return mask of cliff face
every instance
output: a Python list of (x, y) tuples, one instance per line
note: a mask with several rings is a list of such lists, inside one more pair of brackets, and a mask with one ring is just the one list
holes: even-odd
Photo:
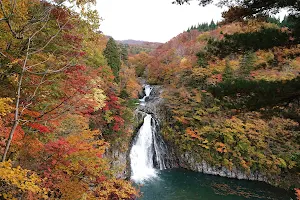
[[(116, 178), (130, 178), (130, 163), (129, 154), (132, 144), (137, 132), (142, 124), (146, 113), (152, 114), (156, 121), (157, 119), (159, 132), (161, 127), (163, 127), (166, 121), (169, 117), (165, 108), (164, 104), (164, 100), (161, 96), (163, 90), (162, 90), (161, 86), (153, 86), (150, 97), (146, 99), (147, 104), (143, 106), (138, 106), (135, 112), (135, 117), (133, 126), (134, 134), (131, 142), (130, 140), (127, 151), (120, 151), (119, 146), (113, 146), (108, 150), (106, 154), (111, 161), (111, 165), (116, 171)], [(172, 143), (172, 141), (166, 141), (160, 133), (157, 137), (160, 137), (161, 140), (165, 140), (167, 147), (168, 152), (165, 158), (166, 167), (169, 168), (179, 168), (179, 167), (198, 172), (201, 172), (206, 174), (217, 175), (224, 177), (251, 180), (263, 181), (269, 183), (273, 182), (258, 172), (251, 172), (248, 174), (234, 167), (231, 170), (223, 166), (214, 166), (210, 164), (203, 158), (195, 152), (189, 151), (185, 151), (179, 150), (180, 148)], [(142, 92), (139, 96), (143, 96)]]
[(179, 165), (184, 168), (189, 169), (193, 171), (205, 173), (205, 174), (218, 175), (224, 177), (241, 179), (263, 181), (269, 183), (268, 179), (264, 176), (257, 172), (250, 172), (250, 174), (247, 174), (241, 171), (234, 167), (230, 170), (223, 166), (219, 167), (213, 166), (207, 163), (204, 159), (200, 162), (196, 160), (192, 154), (193, 153), (186, 152), (185, 153), (180, 155), (179, 161)]
[[(251, 172), (248, 174), (234, 167), (232, 169), (228, 169), (222, 166), (221, 167), (213, 166), (206, 162), (204, 157), (202, 158), (194, 152), (184, 151), (185, 152), (179, 151), (179, 148), (175, 145), (173, 145), (171, 141), (165, 141), (168, 147), (168, 151), (169, 151), (167, 160), (168, 168), (177, 168), (179, 167), (187, 169), (198, 172), (201, 172), (206, 174), (217, 175), (224, 177), (241, 179), (262, 181), (270, 183), (270, 181), (264, 176), (258, 172)], [(147, 101), (147, 105), (137, 109), (143, 112), (150, 113), (160, 122), (159, 126), (163, 128), (164, 124), (169, 117), (165, 108), (164, 104), (164, 100), (161, 96), (163, 90), (161, 86), (153, 86), (153, 91), (152, 89), (151, 95)]]
[[(159, 133), (161, 124), (165, 119), (165, 115), (164, 111), (165, 111), (163, 104), (163, 99), (160, 97), (162, 92), (161, 86), (152, 86), (151, 96), (145, 99), (147, 104), (137, 106), (136, 110), (134, 112), (134, 120), (132, 124), (133, 135), (131, 140), (122, 142), (126, 147), (125, 149), (116, 143), (111, 145), (107, 150), (105, 154), (105, 157), (110, 160), (110, 166), (114, 169), (116, 178), (120, 178), (125, 179), (130, 178), (130, 161), (129, 154), (137, 133), (142, 124), (147, 113), (152, 115), (157, 123), (156, 127)], [(171, 168), (178, 167), (178, 161), (174, 159), (176, 159), (175, 153), (171, 153), (174, 151), (167, 150), (168, 154), (165, 155), (165, 163), (167, 168)], [(143, 89), (139, 94), (139, 98), (143, 98), (145, 94)], [(160, 134), (155, 136), (160, 140), (162, 140), (162, 136)], [(144, 81), (142, 79), (141, 84), (144, 84)]]
[(128, 167), (127, 151), (125, 150), (121, 150), (119, 146), (117, 145), (112, 145), (107, 150), (105, 154), (105, 158), (106, 158), (110, 161), (110, 165), (114, 172), (115, 179), (116, 178), (125, 179), (129, 177), (130, 172)]

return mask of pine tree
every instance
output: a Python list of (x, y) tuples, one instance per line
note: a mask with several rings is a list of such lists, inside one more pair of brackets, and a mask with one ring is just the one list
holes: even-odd
[(257, 58), (256, 57), (255, 53), (251, 52), (247, 52), (243, 57), (243, 58), (240, 65), (240, 74), (241, 78), (248, 78), (250, 74), (250, 72), (254, 69), (254, 65), (256, 61)]
[(111, 68), (113, 72), (115, 77), (116, 77), (116, 80), (118, 80), (120, 67), (121, 65), (120, 55), (118, 47), (114, 39), (112, 38), (110, 38), (108, 42), (104, 51), (104, 55), (106, 59), (108, 64)]
[(226, 63), (223, 75), (223, 78), (226, 82), (226, 80), (232, 80), (234, 76), (233, 71), (233, 69), (231, 67), (228, 59), (226, 59)]
[(212, 20), (209, 26), (210, 31), (211, 30), (214, 30), (217, 26), (215, 22), (213, 21), (215, 20)]
[(120, 58), (124, 63), (127, 63), (128, 59), (128, 48), (129, 48), (128, 44), (119, 44), (119, 48)]

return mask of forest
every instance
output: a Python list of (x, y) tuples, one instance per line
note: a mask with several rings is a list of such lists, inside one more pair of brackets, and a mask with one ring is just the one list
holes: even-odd
[[(267, 178), (270, 184), (293, 191), (300, 198), (300, 159), (300, 4), (297, 0), (281, 1), (275, 0), (233, 1), (219, 0), (220, 6), (228, 6), (228, 10), (223, 13), (223, 21), (194, 25), (165, 44), (149, 43), (130, 45), (119, 42), (99, 32), (100, 18), (94, 7), (96, 0), (0, 0), (0, 185), (0, 199), (43, 199), (88, 200), (97, 199), (110, 200), (119, 199), (130, 200), (137, 199), (141, 194), (131, 181), (118, 175), (126, 166), (121, 169), (112, 164), (112, 159), (108, 152), (113, 148), (126, 153), (136, 132), (135, 111), (142, 86), (140, 80), (146, 80), (149, 84), (163, 86), (164, 109), (168, 116), (161, 126), (161, 134), (165, 141), (180, 153), (188, 151), (199, 161), (205, 159), (210, 165), (230, 169), (236, 168), (247, 174), (258, 172)], [(282, 20), (272, 17), (269, 13), (278, 13), (281, 8), (288, 8), (288, 15)], [(209, 0), (199, 0), (199, 6), (205, 6), (213, 2)], [(175, 0), (173, 4), (188, 4), (190, 0)]]
[(121, 50), (114, 40), (105, 36), (97, 31), (99, 24), (99, 18), (96, 12), (90, 8), (95, 1), (41, 1), (37, 0), (13, 1), (0, 1), (0, 54), (0, 150), (1, 154), (0, 173), (0, 199), (131, 199), (137, 196), (137, 190), (127, 181), (115, 178), (115, 169), (111, 168), (109, 160), (103, 155), (110, 145), (127, 145), (126, 141), (130, 139), (133, 129), (131, 125), (134, 102), (141, 87), (135, 77), (135, 70), (130, 68), (126, 64), (126, 54), (120, 59)]

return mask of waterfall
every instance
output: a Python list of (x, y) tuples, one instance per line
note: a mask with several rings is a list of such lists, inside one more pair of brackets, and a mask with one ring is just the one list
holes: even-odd
[(136, 142), (133, 146), (131, 150), (130, 155), (131, 163), (132, 179), (137, 182), (141, 182), (148, 179), (156, 176), (156, 171), (154, 167), (153, 156), (154, 153), (153, 148), (153, 139), (152, 128), (151, 124), (152, 118), (148, 113), (144, 119), (144, 122), (138, 133), (138, 136)]
[[(131, 179), (137, 182), (142, 182), (149, 179), (157, 177), (157, 169), (161, 170), (166, 169), (165, 158), (167, 154), (167, 150), (166, 146), (164, 142), (159, 134), (159, 124), (157, 120), (151, 114), (145, 113), (144, 122), (137, 134), (130, 152), (131, 168)], [(153, 88), (147, 84), (144, 88), (145, 88), (145, 95), (140, 101), (140, 106), (144, 107), (147, 103), (147, 100), (150, 95)]]
[(145, 96), (141, 99), (140, 100), (140, 105), (145, 106), (145, 102), (146, 100), (150, 95), (153, 88), (151, 86), (147, 85), (145, 85), (144, 88)]

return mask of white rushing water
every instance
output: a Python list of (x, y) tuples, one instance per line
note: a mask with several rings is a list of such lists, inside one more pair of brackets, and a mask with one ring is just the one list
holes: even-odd
[[(155, 167), (160, 170), (166, 169), (165, 159), (167, 151), (166, 145), (159, 134), (159, 123), (152, 115), (145, 113), (145, 116), (143, 124), (138, 132), (130, 152), (131, 168), (131, 179), (138, 183), (142, 183), (147, 180), (157, 177), (157, 171)], [(150, 95), (153, 88), (149, 85), (145, 85), (144, 89), (145, 95), (140, 101), (141, 108), (147, 105), (148, 98)]]
[(139, 131), (137, 139), (131, 150), (130, 154), (131, 164), (131, 172), (132, 174), (131, 179), (135, 181), (136, 182), (142, 182), (149, 179), (156, 177), (156, 171), (154, 167), (153, 158), (154, 151), (153, 150), (153, 138), (152, 127), (151, 123), (152, 119), (151, 115), (147, 114), (145, 118), (144, 117), (144, 122)]
[(145, 85), (144, 88), (145, 95), (141, 100), (140, 98), (140, 103), (143, 107), (145, 105), (145, 101), (147, 97), (149, 97), (153, 88), (151, 86), (147, 85)]
[[(153, 133), (152, 120), (152, 116), (148, 113), (144, 119), (144, 122), (139, 131), (135, 142), (132, 148), (130, 153), (131, 165), (131, 172), (132, 174), (131, 179), (137, 182), (142, 182), (151, 178), (156, 177), (156, 171), (154, 167), (153, 157), (154, 153), (153, 144), (153, 138), (154, 134)], [(149, 97), (152, 90), (152, 87), (148, 85), (145, 85), (144, 88), (145, 95), (140, 101), (141, 106), (145, 106), (145, 102), (147, 97)]]

